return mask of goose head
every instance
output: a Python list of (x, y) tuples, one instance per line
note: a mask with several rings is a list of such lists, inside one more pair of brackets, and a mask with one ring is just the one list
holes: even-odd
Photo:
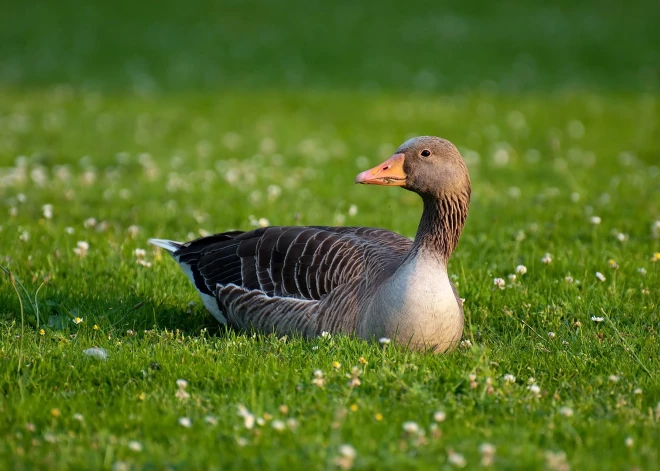
[(463, 159), (454, 145), (448, 140), (432, 136), (420, 136), (404, 142), (388, 160), (374, 167), (359, 174), (355, 179), (355, 183), (389, 186), (399, 186), (416, 193), (423, 197), (440, 198), (446, 195), (469, 193), (470, 185), (469, 175)]

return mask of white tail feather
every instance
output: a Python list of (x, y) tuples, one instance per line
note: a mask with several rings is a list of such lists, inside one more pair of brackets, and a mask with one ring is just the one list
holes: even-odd
[(158, 239), (152, 238), (147, 241), (151, 244), (163, 248), (171, 254), (179, 249), (184, 243), (163, 239)]

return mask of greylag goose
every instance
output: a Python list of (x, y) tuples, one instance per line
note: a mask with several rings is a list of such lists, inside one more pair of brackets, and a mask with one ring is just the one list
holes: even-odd
[(407, 140), (388, 161), (357, 175), (355, 183), (400, 187), (417, 193), (423, 199), (423, 212), (414, 241), (387, 230), (362, 227), (267, 227), (245, 232), (237, 231), (221, 233), (184, 243), (152, 238), (150, 243), (167, 250), (179, 264), (199, 292), (206, 308), (219, 321), (239, 329), (286, 335), (298, 333), (310, 339), (325, 332), (351, 334), (364, 339), (390, 338), (414, 350), (432, 350), (438, 354), (453, 349), (461, 338), (463, 326), (463, 307), (456, 289), (448, 277), (447, 263), (457, 244), (467, 216), (471, 190), (469, 175), (461, 155), (451, 142), (437, 137), (424, 136)]

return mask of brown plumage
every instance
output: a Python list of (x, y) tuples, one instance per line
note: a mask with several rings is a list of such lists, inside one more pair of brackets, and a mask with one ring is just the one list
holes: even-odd
[(246, 232), (237, 231), (218, 234), (184, 243), (155, 239), (149, 241), (168, 250), (188, 275), (200, 294), (208, 310), (219, 320), (240, 329), (287, 334), (300, 333), (306, 337), (318, 336), (323, 332), (353, 334), (365, 339), (387, 337), (416, 349), (432, 349), (439, 353), (455, 347), (462, 333), (463, 313), (461, 302), (447, 275), (447, 262), (457, 243), (467, 215), (470, 196), (470, 179), (461, 156), (451, 142), (435, 137), (419, 137), (405, 142), (391, 159), (357, 176), (356, 183), (399, 186), (419, 194), (425, 205), (414, 242), (388, 230), (360, 227), (268, 227)]

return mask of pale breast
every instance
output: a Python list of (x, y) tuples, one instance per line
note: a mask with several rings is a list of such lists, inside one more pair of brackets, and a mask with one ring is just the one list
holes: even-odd
[(463, 317), (449, 280), (445, 267), (434, 259), (426, 259), (422, 257), (415, 257), (407, 261), (397, 270), (393, 276), (378, 289), (366, 313), (362, 323), (358, 326), (358, 335), (365, 337), (375, 336), (396, 337), (400, 343), (412, 346), (417, 349), (426, 349), (431, 348), (437, 352), (442, 352), (453, 348), (460, 339), (463, 326)]

